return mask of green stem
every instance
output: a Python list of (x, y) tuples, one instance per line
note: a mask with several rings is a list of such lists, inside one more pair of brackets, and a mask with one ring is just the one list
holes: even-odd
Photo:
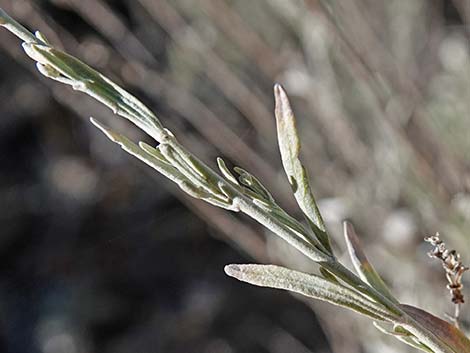
[(361, 279), (342, 264), (333, 259), (334, 260), (323, 263), (318, 263), (322, 266), (338, 277), (346, 283), (350, 285), (355, 289), (373, 299), (383, 305), (394, 314), (398, 316), (396, 321), (393, 323), (401, 325), (414, 335), (420, 339), (420, 341), (430, 347), (436, 353), (457, 353), (437, 336), (432, 332), (425, 328), (412, 317), (403, 311), (399, 306), (399, 302), (395, 300), (393, 301), (382, 294), (361, 280)]
[(331, 261), (331, 255), (324, 253), (317, 245), (305, 239), (309, 239), (304, 234), (300, 234), (284, 224), (281, 220), (254, 204), (252, 200), (243, 195), (237, 195), (234, 201), (242, 212), (254, 219), (279, 236), (305, 255), (316, 262), (326, 262)]
[(401, 318), (405, 314), (398, 306), (398, 300), (392, 300), (386, 297), (378, 291), (363, 281), (355, 274), (335, 259), (331, 260), (324, 263), (318, 263), (322, 266), (342, 280), (346, 283), (350, 285), (355, 289), (373, 299), (383, 305), (394, 314)]

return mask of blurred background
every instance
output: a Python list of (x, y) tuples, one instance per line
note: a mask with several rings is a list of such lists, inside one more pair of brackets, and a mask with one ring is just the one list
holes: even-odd
[[(257, 175), (291, 214), (300, 216), (282, 171), (275, 135), (272, 84), (281, 81), (290, 95), (303, 141), (302, 154), (338, 255), (348, 265), (340, 224), (346, 217), (354, 223), (371, 260), (402, 302), (419, 306), (441, 317), (453, 311), (441, 264), (428, 258), (422, 237), (439, 232), (450, 247), (460, 250), (465, 264), (470, 264), (470, 2), (466, 0), (323, 0), (48, 0), (0, 0), (0, 6), (31, 30), (39, 29), (51, 42), (83, 60), (125, 87), (152, 108), (183, 144), (213, 167), (216, 155)], [(98, 353), (166, 352), (236, 353), (240, 352), (305, 353), (412, 352), (405, 345), (378, 332), (369, 321), (340, 308), (278, 291), (252, 287), (224, 276), (223, 265), (234, 262), (276, 263), (311, 272), (315, 266), (248, 218), (223, 211), (188, 197), (159, 175), (112, 144), (87, 121), (92, 115), (133, 139), (151, 141), (132, 126), (86, 96), (40, 76), (21, 49), (18, 39), (1, 29), (0, 46), (0, 352)], [(461, 315), (464, 331), (470, 327), (470, 308), (464, 307)]]

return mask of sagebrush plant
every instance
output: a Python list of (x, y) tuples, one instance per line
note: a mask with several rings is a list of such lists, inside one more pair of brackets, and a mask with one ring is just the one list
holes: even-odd
[[(221, 174), (217, 173), (181, 145), (172, 132), (167, 129), (152, 112), (133, 96), (101, 74), (72, 56), (53, 47), (39, 31), (33, 34), (0, 9), (0, 24), (21, 39), (26, 54), (36, 61), (37, 68), (45, 76), (68, 85), (93, 97), (112, 109), (114, 113), (129, 120), (157, 141), (158, 145), (154, 147), (142, 142), (136, 144), (124, 136), (111, 130), (91, 117), (91, 122), (127, 152), (141, 160), (177, 184), (182, 190), (190, 195), (227, 210), (244, 213), (260, 223), (319, 265), (320, 275), (304, 273), (277, 266), (250, 264), (225, 266), (225, 272), (230, 276), (255, 285), (289, 290), (353, 310), (370, 318), (379, 329), (422, 351), (438, 353), (470, 353), (470, 341), (457, 327), (418, 308), (402, 304), (395, 298), (367, 259), (351, 224), (344, 222), (344, 235), (357, 275), (352, 272), (338, 261), (330, 244), (329, 236), (315, 201), (306, 171), (299, 158), (300, 144), (294, 115), (284, 89), (278, 83), (274, 87), (276, 120), (279, 145), (283, 165), (296, 200), (305, 217), (305, 223), (292, 217), (278, 205), (271, 194), (255, 176), (237, 166), (232, 174), (220, 157), (217, 162)], [(451, 277), (459, 283), (458, 291), (461, 295), (460, 271), (457, 278)]]

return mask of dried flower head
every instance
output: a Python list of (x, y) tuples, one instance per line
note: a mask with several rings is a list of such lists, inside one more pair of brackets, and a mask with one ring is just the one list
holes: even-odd
[(448, 284), (447, 286), (452, 296), (451, 300), (456, 306), (455, 314), (453, 319), (457, 322), (459, 311), (459, 306), (464, 303), (464, 296), (462, 292), (463, 286), (462, 281), (462, 277), (465, 271), (469, 270), (469, 267), (464, 266), (461, 261), (460, 254), (455, 250), (451, 250), (447, 249), (445, 244), (441, 239), (439, 233), (437, 233), (433, 236), (426, 237), (424, 240), (435, 247), (427, 254), (432, 258), (436, 258), (440, 260), (445, 271)]
[(455, 304), (460, 304), (464, 303), (464, 298), (462, 291), (463, 286), (461, 282), (463, 273), (470, 269), (463, 265), (460, 258), (460, 254), (455, 251), (457, 250), (448, 250), (444, 242), (440, 238), (439, 232), (435, 234), (437, 235), (426, 237), (425, 240), (435, 247), (427, 254), (432, 258), (436, 258), (442, 261), (442, 265), (446, 272), (446, 277), (448, 281), (447, 287), (450, 291), (452, 295), (452, 302)]

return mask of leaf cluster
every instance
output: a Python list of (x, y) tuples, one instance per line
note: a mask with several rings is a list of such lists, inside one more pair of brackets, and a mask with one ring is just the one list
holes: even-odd
[(448, 323), (420, 309), (400, 304), (367, 259), (351, 224), (344, 223), (345, 238), (357, 275), (350, 271), (338, 261), (331, 246), (329, 236), (312, 192), (307, 172), (300, 159), (300, 141), (296, 127), (296, 121), (286, 93), (280, 84), (275, 84), (274, 91), (276, 104), (275, 113), (280, 152), (285, 172), (297, 202), (304, 215), (306, 223), (295, 219), (279, 206), (272, 195), (255, 176), (241, 168), (237, 167), (230, 171), (222, 159), (216, 160), (221, 174), (213, 170), (180, 144), (173, 133), (164, 127), (155, 115), (137, 99), (109, 79), (76, 58), (53, 47), (40, 32), (31, 33), (0, 9), (0, 24), (21, 39), (26, 54), (35, 61), (38, 69), (44, 76), (72, 87), (93, 97), (110, 108), (116, 114), (129, 120), (155, 139), (158, 144), (154, 146), (141, 142), (136, 143), (92, 118), (91, 122), (112, 141), (118, 144), (126, 151), (174, 182), (186, 193), (221, 208), (236, 212), (242, 212), (260, 223), (319, 265), (321, 275), (308, 274), (273, 265), (227, 265), (225, 270), (228, 275), (255, 285), (288, 290), (353, 310), (372, 319), (379, 329), (425, 352), (444, 353), (470, 353), (470, 342), (461, 331)]

